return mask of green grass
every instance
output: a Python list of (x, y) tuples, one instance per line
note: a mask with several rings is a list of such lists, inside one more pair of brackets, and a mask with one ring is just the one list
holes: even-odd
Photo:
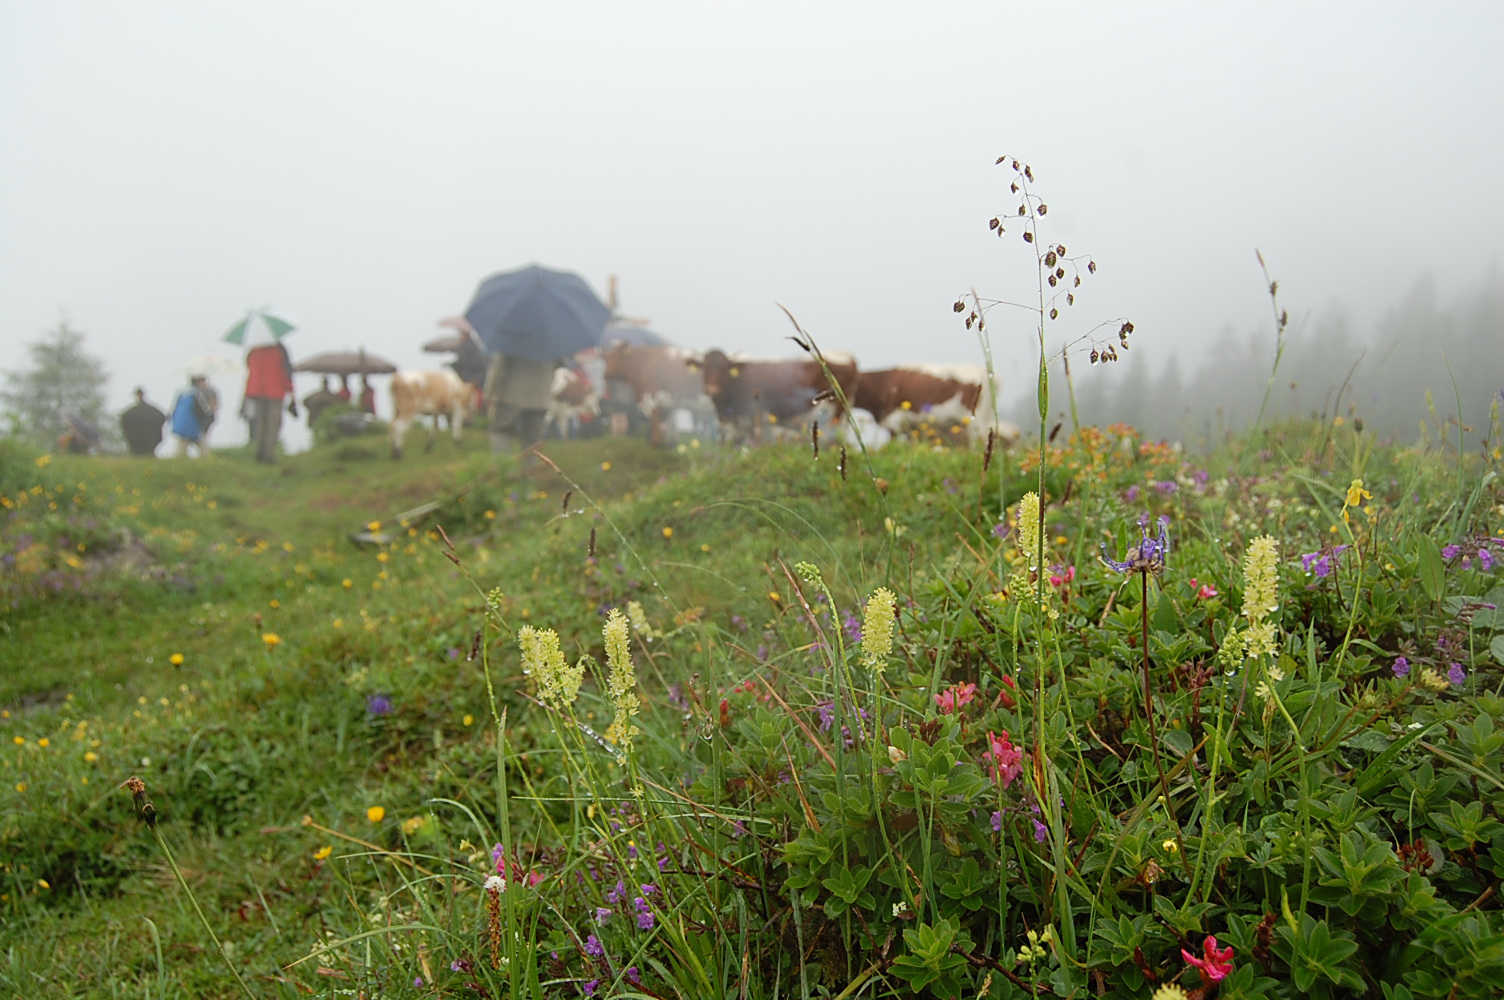
[[(21, 996), (243, 996), (121, 781), (143, 777), (182, 875), (254, 996), (574, 996), (594, 978), (598, 995), (640, 989), (651, 996), (977, 995), (1148, 995), (1163, 981), (1199, 982), (1178, 954), (1212, 932), (1237, 952), (1221, 996), (1341, 995), (1402, 982), (1417, 995), (1486, 995), (1504, 974), (1500, 802), (1504, 741), (1479, 728), (1499, 714), (1504, 618), (1480, 609), (1504, 575), (1439, 553), (1504, 529), (1496, 467), (1295, 424), (1201, 460), (1092, 433), (1048, 451), (1047, 562), (1077, 569), (1043, 615), (1028, 601), (1015, 541), (991, 530), (1034, 480), (1031, 457), (999, 454), (984, 476), (980, 452), (897, 445), (839, 471), (832, 447), (658, 450), (627, 440), (556, 443), (543, 449), (561, 473), (489, 457), (478, 434), (390, 463), (380, 443), (320, 447), (267, 469), (234, 452), (203, 462), (52, 458), (0, 447), (0, 492), (7, 496), (0, 650), (4, 785), (0, 785), (0, 985)], [(557, 629), (567, 659), (603, 662), (603, 610), (635, 602), (651, 628), (634, 636), (642, 735), (624, 758), (598, 745), (613, 710), (598, 670), (566, 714), (539, 706), (512, 636), (523, 625)], [(1267, 531), (1281, 541), (1279, 657), (1231, 662), (1217, 652), (1238, 619), (1246, 542)], [(1094, 556), (1131, 547), (1140, 510), (1171, 518), (1172, 558), (1149, 601)], [(899, 636), (880, 680), (840, 632), (880, 585), (899, 594)], [(499, 895), (504, 969), (491, 968), (484, 881), (496, 842), (544, 881)], [(987, 732), (1003, 732), (1034, 760), (1003, 784), (986, 767)], [(1415, 682), (1443, 647), (1465, 665), (1466, 683), (1429, 692)], [(1141, 611), (1148, 615), (1158, 742), (1143, 726)], [(655, 884), (650, 931), (634, 926), (636, 889), (608, 903), (616, 879)], [(1332, 578), (1304, 576), (1297, 555), (1351, 543)], [(1375, 497), (1347, 523), (1340, 516), (1348, 480), (1361, 476)], [(1397, 848), (1419, 842), (1444, 856), (1420, 875)], [(936, 692), (975, 683), (962, 711), (939, 712)], [(362, 547), (350, 539), (374, 520), (390, 543)], [(403, 526), (392, 519), (431, 500), (438, 512)], [(1052, 937), (1031, 961), (1019, 951), (1044, 926)], [(1400, 651), (1416, 663), (1406, 680), (1389, 669)], [(826, 589), (800, 578), (798, 562), (814, 563)], [(1283, 668), (1268, 700), (1253, 689)], [(1160, 800), (1159, 757), (1173, 807)]]

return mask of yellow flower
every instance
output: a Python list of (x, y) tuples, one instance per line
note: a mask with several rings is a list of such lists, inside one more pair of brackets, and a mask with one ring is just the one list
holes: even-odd
[(367, 523), (367, 529), (372, 532), (380, 530), (381, 526), (381, 522), (377, 519)]
[(25, 793), (27, 785), (23, 782), (15, 784), (15, 789), (17, 793)]
[(1355, 478), (1351, 483), (1346, 493), (1342, 515), (1344, 522), (1349, 522), (1348, 508), (1359, 508), (1364, 501), (1372, 498), (1371, 493), (1364, 489), (1362, 478)]
[(87, 751), (84, 755), (84, 760), (87, 762), (95, 762), (99, 759), (97, 754), (92, 751)]
[(401, 825), (403, 833), (408, 836), (412, 835), (422, 828), (427, 822), (426, 817), (420, 816), (415, 816), (403, 821)]
[(606, 740), (625, 751), (630, 751), (632, 740), (640, 731), (630, 720), (639, 713), (640, 704), (635, 689), (636, 683), (635, 672), (630, 655), (629, 633), (630, 623), (620, 609), (612, 608), (603, 627), (603, 634), (609, 670), (607, 686), (615, 709), (614, 718), (604, 735)]
[(270, 649), (280, 644), (280, 637), (274, 633), (263, 633), (262, 640), (268, 649)]
[(540, 701), (562, 712), (576, 700), (584, 674), (584, 662), (573, 668), (569, 667), (560, 648), (559, 638), (553, 629), (536, 630), (531, 626), (523, 626), (518, 633), (518, 644), (521, 649), (524, 672), (537, 678)]
[(389, 556), (387, 552), (381, 552), (377, 554), (377, 558), (378, 562), (384, 563), (389, 560)]
[(44, 748), (50, 746), (50, 740), (45, 737), (38, 739), (38, 746)]
[(385, 818), (385, 809), (381, 806), (373, 806), (367, 809), (366, 815), (369, 821), (373, 823), (379, 823)]
[(495, 512), (496, 511), (489, 509), (484, 512), (484, 517), (489, 520), (495, 518)]
[(329, 857), (332, 853), (332, 845), (325, 845), (315, 852), (313, 856), (315, 860), (323, 860)]
[(1276, 626), (1266, 618), (1278, 610), (1277, 578), (1278, 543), (1272, 536), (1266, 535), (1252, 541), (1244, 560), (1244, 602), (1242, 612), (1250, 624), (1244, 638), (1244, 654), (1249, 657), (1275, 653), (1277, 648)]
[(888, 657), (891, 653), (896, 597), (891, 591), (884, 587), (873, 592), (866, 605), (862, 630), (863, 663), (879, 675), (885, 671)]
[(38, 886), (45, 890), (50, 890), (51, 887), (49, 883), (46, 879), (38, 879)]
[(343, 620), (341, 618), (337, 618), (333, 620), (332, 625), (333, 628), (338, 629), (342, 628), (343, 624)]
[(344, 589), (349, 589), (353, 587), (353, 582), (351, 578), (344, 578), (342, 581), (342, 585)]
[(1150, 1000), (1188, 1000), (1188, 995), (1184, 988), (1176, 984), (1165, 984), (1156, 989)]
[(668, 540), (672, 538), (674, 532), (672, 526), (665, 526), (662, 530), (662, 535), (665, 540)]
[(700, 546), (700, 551), (703, 553), (709, 553), (711, 549), (710, 545), (707, 543), (702, 543)]
[(462, 722), (464, 726), (468, 727), (472, 725), (474, 721), (474, 717), (470, 714), (466, 714), (463, 718)]
[(46, 467), (52, 460), (52, 456), (49, 454), (44, 454), (36, 459), (35, 462), (36, 466), (40, 468)]
[(278, 599), (270, 599), (269, 606), (274, 609), (281, 607)]
[(169, 658), (169, 662), (174, 666), (181, 666), (184, 661), (184, 656), (180, 653), (173, 653)]
[(608, 461), (603, 461), (600, 467), (602, 472), (609, 472), (611, 468), (611, 463)]
[(1161, 845), (1162, 849), (1168, 853), (1176, 853), (1179, 849), (1178, 843), (1172, 838), (1170, 838), (1163, 841)]
[(24, 737), (18, 735), (18, 736), (13, 737), (13, 741), (17, 746), (24, 745), (26, 741)]

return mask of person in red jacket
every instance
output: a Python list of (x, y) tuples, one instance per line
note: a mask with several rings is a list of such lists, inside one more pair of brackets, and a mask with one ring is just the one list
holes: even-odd
[(256, 449), (256, 461), (270, 464), (276, 462), (276, 449), (280, 431), (282, 402), (286, 397), (293, 396), (287, 409), (294, 418), (299, 415), (292, 380), (292, 367), (286, 347), (278, 343), (256, 347), (249, 351), (246, 358), (248, 373), (243, 411), (251, 425), (251, 437)]

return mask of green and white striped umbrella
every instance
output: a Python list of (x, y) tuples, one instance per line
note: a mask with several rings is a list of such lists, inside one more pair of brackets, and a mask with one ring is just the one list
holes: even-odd
[(253, 344), (262, 340), (275, 342), (296, 329), (293, 324), (271, 312), (268, 308), (248, 310), (245, 316), (229, 329), (222, 339), (227, 342), (239, 345)]

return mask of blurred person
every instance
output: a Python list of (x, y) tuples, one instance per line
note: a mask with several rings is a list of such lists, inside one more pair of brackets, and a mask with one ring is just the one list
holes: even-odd
[(200, 458), (210, 457), (210, 451), (204, 437), (205, 427), (214, 420), (209, 398), (204, 391), (206, 380), (203, 375), (191, 375), (189, 388), (179, 393), (174, 401), (171, 419), (171, 431), (178, 438), (175, 457), (188, 457), (190, 446), (196, 449)]
[(360, 399), (358, 408), (363, 412), (375, 415), (375, 392), (366, 375), (362, 374)]
[(341, 382), (340, 388), (335, 394), (339, 402), (350, 403), (353, 397), (349, 384), (347, 375), (340, 375)]
[(59, 438), (59, 449), (67, 453), (87, 455), (98, 448), (100, 443), (98, 432), (89, 422), (79, 415), (71, 413), (63, 416), (63, 431)]
[(541, 438), (546, 412), (550, 402), (554, 369), (558, 366), (554, 361), (541, 362), (495, 352), (491, 359), (485, 382), (484, 395), (488, 418), (488, 433), (492, 452), (516, 451), (536, 444)]
[(144, 387), (135, 389), (136, 403), (121, 415), (120, 420), (122, 431), (127, 441), (130, 452), (133, 456), (153, 457), (163, 438), (163, 426), (168, 419), (165, 413), (145, 400)]
[(331, 390), (329, 377), (325, 375), (322, 379), (322, 383), (320, 389), (304, 398), (303, 402), (307, 415), (308, 426), (311, 430), (321, 414), (331, 406), (336, 405), (342, 402), (339, 396)]
[(288, 398), (288, 413), (295, 418), (299, 415), (292, 379), (292, 365), (286, 348), (280, 342), (253, 347), (246, 355), (248, 373), (242, 415), (248, 415), (257, 461), (267, 464), (276, 463), (283, 400)]

